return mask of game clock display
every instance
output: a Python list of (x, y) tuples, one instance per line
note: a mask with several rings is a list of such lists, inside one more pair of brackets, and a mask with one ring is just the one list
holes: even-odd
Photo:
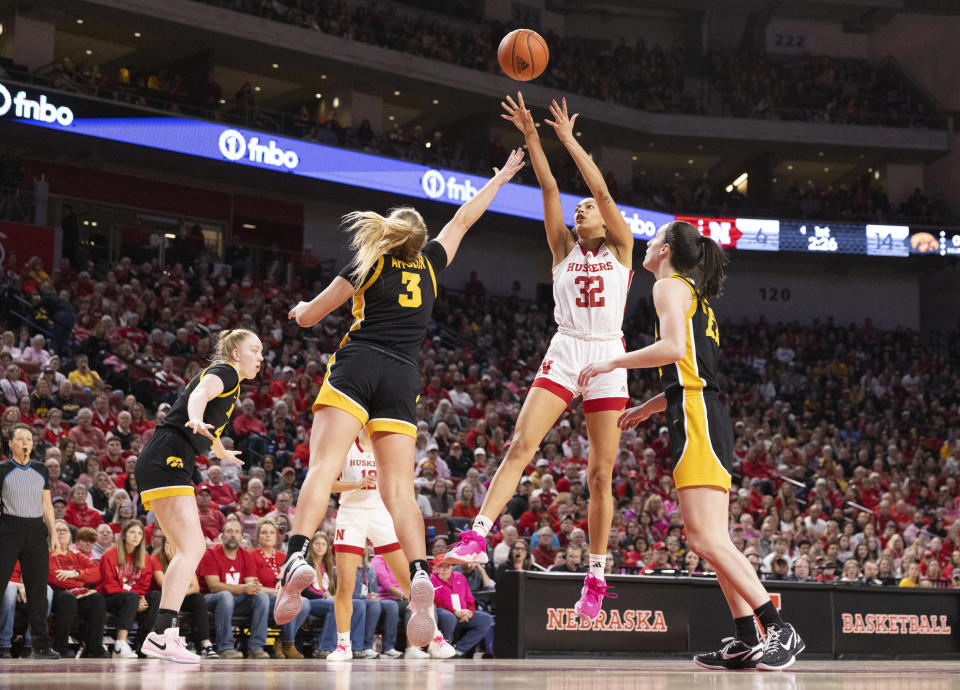
[(866, 254), (867, 246), (865, 226), (861, 225), (812, 221), (803, 222), (795, 221), (780, 221), (779, 246), (780, 251), (858, 254)]

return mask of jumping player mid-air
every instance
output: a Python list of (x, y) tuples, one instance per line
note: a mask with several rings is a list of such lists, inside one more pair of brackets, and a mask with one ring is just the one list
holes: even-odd
[(573, 236), (564, 222), (558, 188), (543, 151), (532, 116), (519, 93), (517, 102), (508, 96), (503, 117), (511, 121), (523, 133), (543, 196), (546, 235), (553, 261), (554, 316), (558, 326), (518, 418), (510, 447), (492, 482), (471, 530), (463, 532), (459, 541), (443, 558), (454, 563), (487, 563), (486, 536), (512, 495), (541, 440), (575, 397), (582, 394), (589, 441), (587, 479), (590, 495), (588, 520), (590, 549), (589, 568), (580, 598), (575, 607), (578, 615), (591, 620), (599, 614), (603, 598), (616, 596), (608, 593), (604, 574), (608, 537), (613, 515), (612, 473), (620, 436), (617, 419), (629, 400), (626, 371), (612, 371), (582, 384), (576, 379), (586, 364), (624, 353), (622, 322), (632, 275), (633, 234), (609, 193), (600, 170), (574, 136), (575, 115), (568, 117), (565, 98), (561, 106), (554, 100), (550, 109), (554, 119), (548, 121), (574, 160), (593, 196), (576, 205)]
[(191, 380), (179, 395), (161, 424), (142, 449), (136, 463), (135, 474), (144, 508), (152, 509), (167, 540), (175, 552), (164, 575), (160, 606), (155, 625), (140, 649), (147, 656), (183, 663), (199, 663), (201, 657), (186, 649), (185, 642), (179, 634), (177, 616), (206, 547), (197, 509), (193, 479), (196, 457), (207, 453), (211, 448), (222, 461), (242, 464), (239, 451), (226, 450), (219, 438), (234, 410), (242, 381), (256, 377), (263, 360), (262, 345), (258, 337), (247, 329), (221, 331), (209, 366)]
[[(733, 434), (730, 419), (718, 396), (717, 373), (720, 350), (719, 328), (709, 300), (721, 294), (726, 258), (719, 245), (686, 222), (672, 222), (662, 226), (647, 246), (643, 267), (654, 274), (653, 299), (657, 315), (656, 342), (648, 347), (587, 365), (579, 377), (581, 385), (615, 370), (658, 367), (664, 392), (622, 414), (619, 426), (627, 430), (656, 413), (666, 411), (674, 467), (673, 477), (678, 493), (681, 513), (690, 548), (712, 564), (735, 621), (737, 636), (726, 640), (719, 651), (695, 655), (695, 663), (706, 668), (780, 670), (791, 665), (805, 645), (791, 624), (784, 622), (748, 560), (732, 543), (728, 530), (729, 494), (733, 456)], [(765, 630), (761, 640), (754, 622), (755, 615)]]
[(353, 261), (313, 300), (297, 304), (289, 313), (303, 327), (313, 326), (352, 296), (355, 321), (331, 360), (321, 389), (313, 406), (314, 418), (310, 440), (310, 466), (300, 494), (274, 615), (279, 624), (294, 618), (300, 607), (300, 592), (313, 581), (313, 571), (304, 559), (309, 539), (325, 515), (332, 486), (357, 435), (365, 427), (370, 434), (377, 465), (380, 494), (391, 515), (401, 547), (409, 560), (411, 617), (407, 625), (408, 643), (423, 647), (432, 641), (437, 627), (433, 613), (434, 590), (427, 565), (423, 521), (414, 494), (414, 457), (416, 433), (416, 402), (419, 391), (419, 355), (437, 293), (437, 275), (452, 261), (467, 230), (478, 220), (499, 191), (522, 167), (523, 152), (519, 148), (470, 201), (464, 203), (435, 239), (427, 243), (427, 230), (421, 215), (413, 208), (397, 208), (385, 217), (370, 211), (349, 213), (345, 219), (352, 234)]

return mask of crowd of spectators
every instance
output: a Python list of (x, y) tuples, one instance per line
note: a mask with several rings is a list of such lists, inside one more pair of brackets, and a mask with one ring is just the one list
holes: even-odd
[[(279, 567), (308, 456), (310, 405), (319, 388), (327, 361), (351, 319), (346, 306), (308, 332), (286, 319), (287, 309), (305, 294), (300, 282), (229, 280), (177, 265), (167, 270), (123, 260), (106, 273), (91, 265), (78, 272), (66, 261), (50, 272), (35, 258), (22, 265), (11, 255), (2, 275), (4, 289), (30, 302), (55, 291), (76, 306), (76, 327), (65, 347), (55, 352), (35, 329), (0, 315), (0, 385), (3, 452), (13, 425), (24, 422), (34, 428), (35, 455), (48, 465), (56, 515), (69, 528), (73, 545), (93, 561), (115, 548), (135, 559), (139, 543), (151, 557), (160, 557), (160, 533), (139, 498), (133, 469), (137, 454), (178, 392), (208, 358), (211, 339), (223, 328), (245, 327), (259, 333), (266, 349), (262, 376), (245, 387), (224, 444), (242, 450), (244, 469), (209, 458), (198, 459), (197, 507), (212, 554), (200, 568), (198, 588), (217, 625), (213, 644), (202, 627), (194, 644), (230, 656), (234, 644), (227, 614), (242, 609), (253, 618), (248, 653), (262, 651), (272, 573)], [(833, 323), (775, 325), (762, 322), (722, 323), (721, 392), (735, 425), (735, 481), (730, 498), (730, 535), (766, 579), (909, 586), (960, 587), (960, 424), (957, 386), (960, 332), (941, 346), (928, 345), (915, 332)], [(435, 303), (433, 328), (423, 344), (415, 474), (420, 508), (435, 530), (430, 548), (435, 556), (446, 549), (446, 533), (468, 526), (509, 443), (519, 410), (554, 327), (548, 309), (516, 298), (489, 296), (476, 274), (462, 290), (443, 290)], [(506, 570), (526, 568), (582, 572), (589, 498), (584, 481), (588, 448), (582, 407), (574, 404), (548, 433), (492, 534), (490, 567), (462, 567), (474, 609), (489, 609), (489, 593)], [(688, 549), (669, 469), (670, 438), (658, 416), (622, 436), (611, 489), (618, 502), (608, 543), (609, 572), (708, 576), (712, 568)], [(138, 600), (106, 602), (125, 638), (135, 615), (151, 616), (158, 580), (142, 559), (136, 568)], [(317, 599), (328, 599), (337, 584), (328, 552), (337, 506), (333, 498), (317, 540)], [(651, 305), (643, 300), (624, 322), (627, 342), (632, 349), (650, 341)], [(660, 391), (655, 371), (630, 372), (630, 396), (636, 403)], [(371, 625), (355, 625), (355, 650), (373, 649), (376, 620), (397, 622), (392, 607), (383, 605)], [(268, 559), (234, 582), (227, 560)], [(295, 629), (282, 631), (278, 654), (296, 658)], [(82, 586), (109, 595), (102, 566)], [(374, 562), (381, 593), (401, 594)], [(381, 650), (393, 649), (397, 637), (385, 631)], [(325, 649), (320, 625), (316, 648)]]
[[(891, 62), (875, 66), (864, 60), (811, 57), (775, 59), (743, 52), (735, 54), (714, 53), (708, 56), (702, 72), (715, 86), (728, 113), (740, 117), (914, 127), (943, 126), (923, 96), (906, 81)], [(487, 72), (498, 72), (495, 46), (511, 27), (496, 21), (478, 20), (472, 24), (438, 21), (436, 16), (412, 13), (395, 5), (372, 4), (351, 10), (343, 0), (282, 0), (278, 2), (236, 2), (232, 0), (198, 0), (279, 21)], [(678, 41), (666, 50), (657, 45), (649, 50), (640, 38), (633, 46), (558, 35), (547, 30), (543, 35), (551, 50), (552, 63), (540, 82), (564, 91), (655, 112), (704, 113), (704, 103), (685, 93), (684, 73), (694, 73)], [(536, 25), (536, 17), (526, 16), (523, 25)]]
[(912, 194), (898, 205), (891, 204), (884, 187), (869, 174), (865, 174), (851, 184), (821, 185), (796, 181), (789, 185), (781, 185), (784, 191), (775, 198), (774, 205), (782, 216), (799, 218), (874, 221), (903, 221), (927, 223), (953, 222), (957, 215), (945, 199), (941, 198), (932, 201), (917, 187)]
[(943, 125), (943, 119), (937, 117), (930, 105), (917, 89), (913, 88), (893, 64), (886, 62), (875, 65), (866, 60), (837, 58), (826, 56), (782, 59), (768, 56), (742, 53), (714, 53), (706, 57), (706, 74), (722, 97), (726, 114), (738, 117), (900, 127), (935, 127)]
[[(348, 148), (427, 165), (483, 175), (506, 156), (508, 144), (495, 130), (487, 147), (466, 147), (463, 138), (450, 139), (440, 127), (429, 132), (420, 125), (404, 126), (396, 122), (378, 135), (369, 119), (349, 127), (341, 124), (337, 109), (319, 109), (315, 103), (301, 105), (294, 112), (282, 113), (259, 108), (254, 88), (248, 81), (231, 97), (224, 94), (212, 71), (202, 83), (187, 85), (179, 74), (160, 68), (133, 75), (123, 67), (115, 76), (101, 71), (97, 65), (75, 64), (67, 57), (56, 63), (49, 79), (59, 88), (177, 112), (194, 110), (205, 117), (243, 124), (316, 143)], [(929, 203), (922, 194), (913, 196), (898, 207), (891, 205), (881, 184), (866, 175), (848, 184), (823, 185), (803, 184), (781, 185), (767, 208), (750, 203), (737, 189), (726, 190), (727, 180), (717, 182), (704, 173), (697, 178), (682, 170), (655, 176), (638, 167), (629, 180), (617, 180), (609, 170), (605, 176), (614, 197), (622, 203), (663, 211), (682, 208), (691, 213), (724, 217), (745, 211), (798, 218), (876, 221), (910, 220), (934, 223), (955, 218), (955, 213), (946, 202)], [(562, 156), (552, 161), (561, 191), (585, 196), (589, 193), (570, 157)], [(12, 217), (18, 213), (17, 196), (23, 175), (0, 200), (0, 216)], [(536, 185), (535, 173), (529, 168), (518, 173), (517, 183)], [(17, 160), (9, 153), (4, 160)]]
[[(212, 70), (202, 75), (163, 65), (138, 72), (122, 67), (112, 74), (93, 63), (77, 63), (64, 56), (42, 77), (60, 89), (239, 124), (324, 144), (340, 146), (444, 168), (482, 174), (502, 160), (507, 148), (494, 131), (487, 147), (465, 146), (465, 141), (448, 137), (442, 129), (424, 130), (422, 126), (394, 124), (378, 135), (368, 119), (344, 127), (336, 110), (311, 102), (281, 113), (261, 106), (254, 84), (245, 81), (234, 94), (225, 93)], [(909, 127), (940, 126), (933, 107), (889, 62), (874, 65), (863, 60), (822, 57), (775, 57), (738, 53), (706, 55), (699, 70), (721, 102), (721, 114), (741, 117)], [(744, 211), (800, 218), (938, 222), (956, 217), (948, 203), (930, 204), (915, 198), (892, 208), (881, 186), (867, 179), (827, 186), (808, 184), (785, 185), (767, 204), (750, 204), (737, 190), (727, 191), (727, 183), (677, 170), (656, 177), (637, 168), (630, 180), (607, 178), (619, 202), (660, 210), (683, 208), (694, 214), (725, 216)], [(200, 0), (237, 10), (400, 51), (496, 73), (496, 39), (509, 28), (496, 22), (450, 20), (397, 5), (366, 5), (351, 10), (343, 1), (285, 0), (274, 2)], [(538, 82), (558, 90), (654, 112), (704, 113), (712, 110), (698, 99), (685, 96), (684, 76), (698, 72), (677, 41), (668, 48), (646, 46), (639, 37), (633, 47), (622, 41), (615, 45), (546, 33), (553, 62)], [(575, 194), (588, 192), (574, 166), (564, 157), (556, 173), (561, 190)], [(425, 0), (406, 3), (456, 18), (469, 8)], [(15, 214), (14, 195), (0, 195), (0, 215)], [(517, 177), (519, 183), (536, 184), (531, 168)]]

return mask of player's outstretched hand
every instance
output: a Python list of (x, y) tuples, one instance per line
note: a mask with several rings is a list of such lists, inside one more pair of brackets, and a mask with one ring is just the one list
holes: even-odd
[(623, 430), (628, 430), (633, 428), (650, 417), (652, 412), (647, 411), (645, 404), (626, 409), (618, 418), (617, 425)]
[(580, 114), (574, 114), (571, 118), (568, 114), (566, 99), (565, 96), (562, 100), (562, 106), (554, 99), (550, 106), (550, 110), (553, 120), (546, 119), (544, 122), (552, 127), (561, 141), (573, 140), (574, 136), (574, 123)]
[(241, 457), (241, 450), (232, 450), (224, 449), (224, 455), (219, 458), (223, 461), (225, 461), (242, 466), (244, 463)]
[(603, 360), (601, 361), (592, 363), (583, 368), (578, 378), (578, 384), (581, 388), (586, 385), (590, 379), (597, 375), (609, 372), (615, 369), (613, 363), (609, 360)]
[(362, 477), (361, 484), (363, 489), (372, 489), (376, 488), (377, 482), (376, 474), (366, 474)]
[(522, 148), (518, 148), (513, 150), (502, 168), (494, 168), (494, 175), (493, 180), (501, 185), (508, 183), (512, 178), (525, 164), (523, 161), (524, 156), (524, 152)]
[(523, 100), (522, 93), (518, 91), (516, 103), (510, 95), (506, 96), (506, 101), (502, 101), (501, 104), (506, 113), (501, 113), (502, 118), (511, 122), (526, 136), (531, 136), (536, 134), (536, 125), (529, 110), (527, 110)]
[(222, 461), (228, 462), (242, 466), (244, 463), (240, 456), (241, 456), (241, 450), (227, 450), (220, 438), (214, 438), (212, 445), (212, 449), (215, 455)]
[(310, 303), (308, 302), (301, 301), (289, 311), (288, 318), (296, 320), (297, 324), (302, 327), (312, 327), (316, 322), (310, 322), (306, 317), (306, 313)]
[(191, 419), (185, 423), (185, 427), (189, 428), (196, 434), (200, 434), (212, 440), (216, 440), (211, 431), (214, 427), (212, 425), (197, 419)]

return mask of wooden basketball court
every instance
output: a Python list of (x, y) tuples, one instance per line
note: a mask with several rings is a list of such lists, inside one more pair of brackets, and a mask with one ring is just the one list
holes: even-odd
[(624, 690), (628, 689), (657, 690), (700, 688), (707, 690), (767, 689), (778, 690), (943, 690), (960, 687), (960, 661), (800, 661), (786, 671), (778, 673), (705, 671), (684, 660), (555, 659), (527, 660), (376, 660), (330, 663), (320, 660), (290, 661), (210, 661), (195, 667), (150, 660), (128, 661), (72, 660), (49, 662), (16, 659), (0, 662), (0, 689), (103, 688), (121, 690), (150, 690), (251, 688), (298, 688), (433, 690), (542, 689), (557, 690)]

